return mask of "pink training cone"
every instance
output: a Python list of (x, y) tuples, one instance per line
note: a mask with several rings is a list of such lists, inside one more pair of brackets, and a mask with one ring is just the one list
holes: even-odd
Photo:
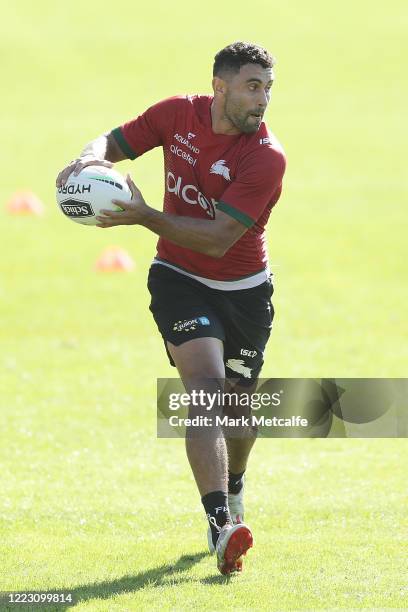
[(19, 191), (14, 193), (6, 206), (9, 213), (15, 215), (42, 215), (44, 212), (44, 205), (40, 199), (33, 193), (29, 191)]
[(120, 247), (114, 246), (106, 248), (96, 262), (95, 267), (97, 271), (108, 272), (130, 271), (134, 269), (134, 262), (130, 255), (125, 250)]

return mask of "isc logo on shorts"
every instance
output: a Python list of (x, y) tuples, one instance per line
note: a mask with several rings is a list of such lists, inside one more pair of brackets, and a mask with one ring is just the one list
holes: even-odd
[(181, 320), (174, 323), (173, 327), (173, 331), (182, 332), (187, 332), (192, 331), (196, 329), (200, 326), (207, 326), (211, 324), (208, 318), (204, 316), (196, 318), (187, 320)]

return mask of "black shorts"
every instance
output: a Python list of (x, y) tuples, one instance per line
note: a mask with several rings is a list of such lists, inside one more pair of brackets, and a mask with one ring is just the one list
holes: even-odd
[(241, 384), (250, 385), (257, 379), (262, 368), (265, 347), (271, 332), (274, 311), (271, 301), (273, 286), (271, 279), (253, 288), (238, 290), (224, 291), (210, 288), (200, 282), (160, 264), (153, 264), (150, 269), (148, 279), (148, 286), (151, 296), (150, 309), (162, 336), (171, 365), (174, 363), (167, 349), (166, 340), (177, 346), (191, 339), (206, 337), (219, 338), (224, 344), (224, 361), (227, 378), (238, 378)]

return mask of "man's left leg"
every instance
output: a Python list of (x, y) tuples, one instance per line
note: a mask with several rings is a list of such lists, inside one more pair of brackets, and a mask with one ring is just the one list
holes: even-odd
[[(251, 425), (246, 427), (236, 428), (224, 427), (224, 436), (226, 441), (228, 456), (228, 501), (231, 518), (234, 524), (244, 522), (243, 490), (244, 486), (244, 475), (247, 468), (248, 459), (257, 437), (257, 428)], [(240, 402), (240, 398), (250, 395), (255, 391), (257, 384), (256, 382), (249, 386), (243, 386), (238, 383), (234, 385), (231, 381), (226, 381), (226, 385), (229, 388), (231, 393), (237, 394), (238, 400), (235, 405), (229, 405), (224, 407), (224, 413), (233, 418), (246, 417), (250, 417), (251, 411), (249, 407), (241, 407)]]
[[(229, 384), (239, 397), (243, 395), (251, 396), (256, 389), (258, 378), (262, 368), (265, 349), (271, 333), (274, 311), (271, 299), (273, 292), (271, 277), (265, 283), (248, 290), (230, 292), (221, 303), (221, 307), (226, 334), (226, 341), (224, 345), (224, 359), (226, 370), (226, 377)], [(244, 515), (243, 500), (244, 476), (248, 460), (257, 436), (257, 428), (250, 425), (239, 430), (224, 429), (228, 453), (229, 466), (228, 483), (228, 497), (231, 516), (234, 523), (243, 522)], [(237, 400), (237, 404), (229, 407), (230, 416), (235, 417), (251, 417), (251, 402), (241, 403)]]

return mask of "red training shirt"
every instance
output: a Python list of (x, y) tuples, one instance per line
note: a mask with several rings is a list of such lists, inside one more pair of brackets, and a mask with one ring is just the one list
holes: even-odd
[(222, 258), (216, 258), (179, 246), (160, 236), (157, 246), (157, 260), (197, 276), (218, 281), (234, 281), (257, 274), (268, 267), (268, 257), (266, 249), (265, 228), (272, 208), (280, 197), (285, 166), (285, 156), (281, 146), (263, 122), (257, 132), (251, 134), (225, 135), (213, 133), (210, 109), (213, 97), (208, 95), (181, 95), (166, 99), (152, 106), (138, 117), (113, 130), (112, 134), (127, 157), (133, 159), (158, 146), (163, 146), (165, 179), (164, 213), (204, 219), (214, 219), (218, 209), (236, 219), (248, 228), (241, 238), (230, 248)]

